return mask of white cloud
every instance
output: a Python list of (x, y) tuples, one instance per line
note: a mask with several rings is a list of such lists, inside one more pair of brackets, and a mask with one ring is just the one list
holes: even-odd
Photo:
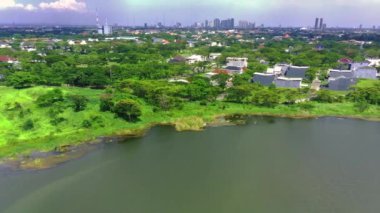
[(18, 3), (14, 0), (1, 0), (0, 3), (0, 10), (5, 9), (22, 9), (30, 11), (38, 9), (36, 7), (31, 4), (26, 4)]
[(87, 6), (86, 7), (86, 3), (84, 1), (76, 0), (56, 0), (58, 1), (50, 2), (42, 2), (39, 4), (39, 8), (44, 9), (62, 10), (81, 11), (85, 11)]

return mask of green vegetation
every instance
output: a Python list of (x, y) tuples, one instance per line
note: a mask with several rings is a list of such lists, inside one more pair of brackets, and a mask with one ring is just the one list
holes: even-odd
[[(222, 102), (210, 102), (205, 106), (198, 102), (184, 102), (181, 109), (163, 110), (158, 110), (153, 106), (146, 104), (143, 99), (138, 98), (133, 101), (124, 100), (120, 102), (127, 106), (128, 112), (136, 112), (132, 115), (121, 113), (121, 118), (117, 118), (114, 113), (107, 111), (102, 113), (99, 108), (103, 91), (80, 88), (60, 88), (65, 98), (74, 95), (85, 96), (88, 100), (87, 106), (84, 110), (77, 112), (71, 107), (63, 107), (59, 110), (51, 106), (49, 110), (45, 107), (40, 107), (37, 103), (41, 94), (51, 94), (57, 92), (56, 88), (44, 87), (37, 87), (21, 90), (4, 87), (0, 87), (1, 101), (0, 106), (0, 158), (24, 154), (37, 150), (48, 151), (64, 145), (71, 145), (93, 140), (97, 137), (111, 135), (126, 135), (133, 134), (156, 124), (174, 124), (178, 130), (198, 130), (203, 128), (206, 122), (210, 122), (217, 116), (237, 114), (268, 115), (298, 117), (333, 116), (353, 117), (380, 120), (380, 106), (369, 105), (365, 110), (357, 110), (353, 103), (347, 102), (330, 104), (313, 102), (290, 105), (280, 105), (268, 107), (262, 107), (250, 104), (242, 104)], [(130, 111), (128, 107), (135, 107), (136, 101), (141, 108), (141, 117), (139, 109)], [(134, 120), (138, 116), (138, 121), (127, 122), (123, 118)]]
[[(272, 86), (266, 87), (250, 83), (253, 73), (265, 71), (268, 66), (281, 62), (312, 66), (307, 75), (309, 83), (318, 76), (324, 82), (327, 77), (326, 69), (339, 67), (338, 59), (345, 57), (360, 60), (370, 53), (375, 56), (379, 52), (372, 46), (361, 49), (357, 46), (330, 39), (318, 41), (326, 48), (320, 51), (315, 50), (316, 43), (309, 42), (303, 36), (277, 41), (248, 34), (242, 35), (243, 40), (222, 34), (208, 35), (210, 39), (225, 44), (214, 48), (205, 41), (198, 41), (193, 49), (186, 47), (186, 38), (192, 38), (192, 32), (183, 36), (159, 33), (155, 36), (169, 40), (170, 44), (154, 44), (150, 35), (141, 35), (138, 42), (116, 40), (104, 42), (95, 42), (90, 45), (68, 45), (65, 41), (53, 42), (40, 41), (37, 46), (38, 52), (21, 51), (16, 45), (13, 49), (1, 49), (0, 54), (18, 58), (19, 64), (0, 63), (0, 153), (0, 158), (11, 157), (36, 151), (60, 150), (62, 146), (79, 144), (103, 136), (141, 134), (146, 129), (157, 124), (173, 124), (177, 130), (201, 130), (207, 122), (211, 122), (218, 116), (237, 114), (262, 115), (297, 117), (336, 116), (380, 120), (380, 81), (360, 81), (358, 85), (348, 92), (335, 92), (324, 90), (317, 92), (308, 89), (283, 89)], [(205, 73), (221, 67), (226, 63), (226, 57), (248, 57), (249, 65), (244, 74), (233, 76), (221, 73), (210, 78), (205, 77)], [(216, 60), (189, 64), (183, 62), (169, 63), (169, 59), (179, 55), (199, 54), (206, 57), (211, 53), (222, 53)], [(185, 79), (186, 81), (175, 83), (169, 83), (168, 79)], [(22, 38), (16, 37), (17, 42), (21, 42)]]

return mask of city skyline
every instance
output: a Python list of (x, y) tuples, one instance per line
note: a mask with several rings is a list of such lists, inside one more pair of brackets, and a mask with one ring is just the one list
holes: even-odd
[(108, 2), (105, 6), (104, 1), (98, 0), (2, 0), (0, 3), (0, 17), (1, 23), (33, 24), (59, 24), (82, 25), (96, 25), (96, 11), (98, 11), (101, 21), (104, 22), (107, 17), (109, 24), (115, 24), (135, 26), (142, 26), (146, 23), (153, 24), (160, 22), (166, 25), (174, 25), (179, 22), (186, 26), (192, 25), (193, 23), (216, 18), (226, 19), (234, 16), (236, 24), (240, 20), (245, 20), (250, 21), (267, 26), (309, 26), (313, 27), (313, 20), (317, 17), (324, 17), (329, 23), (330, 27), (340, 26), (343, 27), (357, 27), (361, 25), (366, 27), (379, 26), (380, 15), (375, 11), (380, 5), (380, 1), (374, 0), (345, 1), (337, 0), (328, 1), (328, 0), (315, 1), (306, 3), (299, 0), (293, 0), (289, 1), (281, 0), (242, 0), (237, 2), (230, 0), (181, 1), (167, 0), (133, 0), (113, 2)]

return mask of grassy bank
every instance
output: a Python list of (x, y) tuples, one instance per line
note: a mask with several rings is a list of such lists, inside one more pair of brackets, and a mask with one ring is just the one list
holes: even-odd
[[(73, 145), (93, 140), (100, 136), (123, 135), (128, 135), (140, 132), (156, 124), (174, 124), (177, 130), (201, 130), (207, 122), (211, 122), (218, 116), (234, 114), (269, 115), (291, 117), (305, 117), (328, 116), (353, 117), (374, 120), (380, 120), (380, 107), (376, 106), (372, 106), (364, 112), (358, 113), (351, 103), (325, 104), (315, 103), (311, 103), (312, 107), (307, 108), (300, 106), (279, 106), (275, 108), (266, 108), (247, 105), (224, 103), (216, 103), (203, 106), (198, 103), (186, 103), (183, 109), (166, 112), (153, 112), (153, 108), (148, 105), (143, 105), (143, 114), (138, 122), (134, 123), (130, 123), (116, 117), (111, 112), (99, 112), (99, 97), (104, 91), (79, 88), (61, 88), (65, 94), (79, 94), (87, 97), (89, 100), (86, 110), (79, 112), (74, 112), (71, 108), (65, 109), (61, 116), (65, 118), (65, 121), (56, 126), (51, 124), (50, 119), (45, 108), (40, 108), (34, 103), (38, 96), (53, 88), (43, 87), (37, 87), (28, 89), (20, 90), (4, 87), (0, 87), (0, 158), (13, 157), (22, 154), (27, 154), (34, 151), (50, 151), (58, 147), (65, 145)], [(34, 120), (34, 127), (26, 132), (22, 127), (27, 120)], [(12, 106), (17, 102), (22, 106), (25, 112), (20, 115), (20, 112), (12, 110)], [(90, 120), (96, 118), (93, 127), (83, 128), (83, 120)]]

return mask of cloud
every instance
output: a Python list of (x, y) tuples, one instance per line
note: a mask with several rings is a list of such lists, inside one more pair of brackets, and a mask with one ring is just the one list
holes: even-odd
[(58, 1), (50, 2), (42, 2), (39, 4), (39, 8), (43, 9), (64, 10), (75, 11), (79, 12), (81, 11), (85, 11), (87, 7), (86, 3), (84, 1), (76, 0), (56, 0)]
[(14, 0), (1, 0), (0, 3), (0, 10), (5, 9), (22, 9), (30, 11), (36, 10), (37, 8), (31, 4), (26, 4), (18, 3)]

